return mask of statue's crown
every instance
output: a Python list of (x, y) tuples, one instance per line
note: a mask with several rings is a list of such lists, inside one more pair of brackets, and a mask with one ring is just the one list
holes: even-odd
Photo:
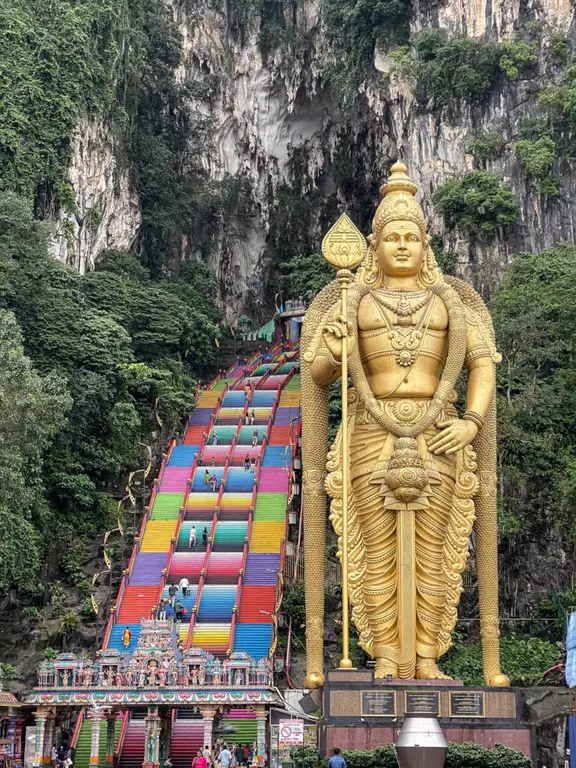
[(426, 221), (421, 207), (414, 197), (418, 188), (408, 175), (406, 166), (398, 160), (391, 168), (390, 176), (379, 190), (383, 198), (378, 207), (372, 223), (372, 238), (378, 241), (383, 227), (391, 221), (410, 221), (419, 227), (424, 236), (426, 232)]

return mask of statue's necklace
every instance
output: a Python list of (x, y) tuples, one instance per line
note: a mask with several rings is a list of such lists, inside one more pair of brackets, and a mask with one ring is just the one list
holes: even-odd
[(396, 363), (403, 368), (409, 368), (415, 363), (424, 334), (423, 327), (429, 320), (431, 306), (422, 315), (417, 324), (413, 318), (414, 314), (431, 302), (433, 293), (426, 291), (424, 297), (414, 304), (410, 303), (404, 295), (400, 296), (396, 305), (392, 305), (380, 294), (373, 292), (371, 293), (381, 306), (396, 314), (397, 319), (395, 324), (391, 324), (385, 313), (380, 306), (380, 313), (386, 323), (391, 344), (396, 353)]
[(432, 297), (432, 293), (428, 291), (416, 294), (417, 296), (422, 295), (421, 299), (413, 303), (408, 300), (404, 292), (400, 292), (395, 304), (386, 297), (398, 295), (398, 292), (386, 292), (374, 291), (373, 295), (380, 304), (396, 315), (396, 321), (394, 325), (401, 326), (412, 326), (416, 325), (414, 318), (415, 314), (429, 303)]

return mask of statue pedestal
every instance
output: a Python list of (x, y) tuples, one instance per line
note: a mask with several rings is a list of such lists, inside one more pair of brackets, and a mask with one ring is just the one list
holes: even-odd
[(523, 704), (520, 689), (464, 686), (461, 681), (375, 680), (372, 671), (349, 670), (336, 670), (328, 673), (323, 695), (324, 701), (324, 718), (320, 730), (320, 743), (322, 752), (329, 755), (333, 746), (348, 750), (373, 749), (389, 743), (395, 743), (406, 713), (432, 715), (438, 719), (447, 741), (457, 743), (471, 742), (488, 748), (501, 744), (517, 750), (532, 758), (533, 754), (533, 741), (531, 727), (522, 721)]

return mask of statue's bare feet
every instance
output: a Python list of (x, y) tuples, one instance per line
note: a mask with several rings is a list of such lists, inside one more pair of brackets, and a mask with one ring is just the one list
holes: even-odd
[(390, 675), (394, 678), (398, 678), (398, 667), (392, 663), (389, 659), (383, 658), (376, 658), (375, 675), (375, 679), (386, 679)]
[(448, 680), (453, 679), (441, 672), (434, 659), (427, 659), (421, 658), (417, 660), (416, 678), (420, 680)]

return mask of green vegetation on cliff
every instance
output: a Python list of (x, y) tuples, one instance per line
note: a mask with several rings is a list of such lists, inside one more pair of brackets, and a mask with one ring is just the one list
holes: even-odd
[[(133, 255), (110, 252), (95, 272), (83, 276), (55, 260), (48, 252), (49, 227), (33, 218), (28, 203), (11, 192), (0, 194), (0, 303), (6, 359), (0, 384), (4, 408), (0, 431), (0, 442), (6, 446), (6, 457), (0, 456), (0, 514), (7, 530), (24, 536), (6, 536), (0, 549), (0, 589), (14, 585), (38, 593), (37, 580), (40, 561), (51, 551), (63, 560), (69, 549), (61, 544), (98, 531), (111, 522), (116, 511), (116, 485), (124, 473), (139, 466), (142, 442), (151, 442), (153, 430), (164, 424), (164, 436), (191, 408), (196, 372), (211, 359), (217, 334), (213, 278), (205, 268), (195, 267), (195, 282), (182, 277), (155, 281)], [(31, 409), (24, 419), (22, 409), (28, 401)], [(19, 394), (14, 388), (19, 378), (23, 387)], [(21, 336), (26, 357), (19, 350)]]

